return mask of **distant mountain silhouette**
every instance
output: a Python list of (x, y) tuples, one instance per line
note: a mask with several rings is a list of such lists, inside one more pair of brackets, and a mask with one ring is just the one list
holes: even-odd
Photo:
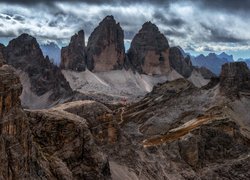
[(44, 44), (40, 45), (40, 47), (42, 51), (44, 56), (49, 56), (49, 58), (55, 65), (59, 65), (61, 61), (61, 50), (58, 46), (58, 45), (52, 42), (48, 44)]
[(191, 59), (194, 66), (203, 67), (205, 67), (210, 70), (217, 75), (219, 75), (221, 71), (221, 66), (226, 63), (230, 62), (234, 62), (233, 57), (232, 55), (229, 55), (224, 52), (218, 55), (214, 53), (211, 53), (206, 56), (202, 54), (196, 57), (194, 57)]
[(242, 62), (240, 61), (246, 62), (247, 65), (250, 69), (250, 58), (246, 59), (240, 58), (236, 61)]

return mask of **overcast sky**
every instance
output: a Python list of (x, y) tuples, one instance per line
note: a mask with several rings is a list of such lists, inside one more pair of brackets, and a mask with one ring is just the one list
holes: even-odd
[(164, 0), (156, 0), (152, 1), (148, 0), (88, 0), (54, 1), (48, 0), (44, 1), (40, 0), (10, 0), (0, 1), (0, 42), (5, 43), (10, 39), (23, 33), (27, 33), (36, 37), (40, 43), (45, 43), (50, 41), (54, 41), (61, 45), (66, 45), (72, 35), (80, 29), (84, 29), (86, 35), (86, 39), (93, 30), (106, 15), (113, 15), (121, 25), (125, 32), (126, 45), (127, 45), (145, 21), (150, 21), (156, 24), (169, 41), (171, 46), (179, 45), (185, 50), (194, 54), (207, 53), (212, 51), (219, 52), (225, 51), (234, 55), (236, 60), (239, 57), (250, 58), (250, 33), (249, 29), (250, 25), (250, 0)]

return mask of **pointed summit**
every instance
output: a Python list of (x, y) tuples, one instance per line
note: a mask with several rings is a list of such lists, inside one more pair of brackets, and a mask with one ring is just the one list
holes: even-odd
[(133, 65), (138, 72), (148, 74), (166, 74), (170, 69), (169, 60), (168, 55), (169, 57), (169, 46), (168, 42), (166, 38), (159, 30), (157, 26), (149, 21), (143, 24), (142, 27), (132, 40), (131, 46), (128, 52), (128, 56), (132, 65)]
[(175, 69), (178, 73), (182, 75), (183, 77), (188, 78), (191, 74), (193, 70), (192, 64), (189, 56), (186, 58), (184, 57), (182, 52), (183, 50), (179, 47), (172, 47), (170, 48), (169, 57), (171, 67)]
[(61, 53), (61, 62), (60, 67), (63, 69), (67, 69), (79, 71), (84, 71), (86, 67), (86, 59), (85, 46), (85, 42), (84, 31), (82, 30), (81, 29), (78, 33), (71, 37), (71, 39), (70, 43), (67, 47), (63, 47)]
[(142, 27), (141, 31), (152, 31), (159, 32), (159, 30), (157, 26), (150, 21), (146, 22), (142, 25)]
[(123, 67), (124, 63), (125, 56), (124, 37), (124, 33), (118, 22), (117, 24), (113, 16), (108, 16), (103, 19), (91, 34), (88, 41), (87, 50), (87, 59), (88, 69), (89, 69), (95, 72), (110, 71), (108, 70), (120, 69)]
[[(22, 71), (28, 75), (31, 86), (30, 90), (38, 96), (41, 96), (48, 92), (50, 92), (49, 100), (54, 101), (58, 100), (60, 98), (65, 97), (71, 94), (71, 89), (68, 83), (62, 74), (59, 68), (51, 63), (48, 58), (44, 58), (40, 47), (35, 38), (27, 34), (23, 34), (18, 37), (10, 41), (8, 45), (5, 49), (5, 53), (7, 64), (11, 65), (15, 68)], [(30, 94), (26, 94), (28, 97), (23, 96), (22, 103), (29, 99)], [(29, 106), (33, 104), (31, 104), (24, 104)], [(26, 103), (30, 103), (29, 101)]]

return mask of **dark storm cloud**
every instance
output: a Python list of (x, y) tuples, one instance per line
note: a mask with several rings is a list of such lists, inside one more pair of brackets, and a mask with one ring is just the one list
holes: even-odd
[(203, 49), (203, 51), (206, 51), (211, 52), (215, 50), (210, 47), (206, 46), (204, 46)]
[(250, 20), (250, 15), (246, 14), (250, 6), (250, 0), (160, 0), (59, 0), (55, 1), (47, 0), (0, 0), (0, 27), (0, 37), (14, 37), (24, 32), (32, 35), (43, 41), (54, 40), (60, 43), (66, 42), (67, 43), (72, 35), (82, 29), (84, 29), (87, 38), (103, 18), (108, 15), (114, 15), (115, 19), (119, 22), (124, 30), (126, 40), (130, 42), (145, 21), (150, 21), (156, 24), (160, 30), (168, 39), (171, 45), (180, 45), (186, 49), (193, 50), (212, 50), (212, 46), (216, 49), (223, 47), (226, 48), (235, 45), (234, 48), (240, 47), (244, 45), (247, 46), (250, 40), (250, 35), (247, 31)]
[(25, 17), (18, 15), (14, 15), (13, 18), (15, 20), (21, 22), (25, 21)]
[(158, 4), (165, 5), (172, 1), (170, 0), (153, 0), (155, 1), (147, 0), (125, 0), (127, 1), (121, 0), (0, 0), (0, 2), (16, 4), (24, 4), (28, 5), (44, 3), (42, 4), (52, 4), (56, 2), (68, 2), (70, 3), (77, 2), (91, 4), (120, 4), (137, 3), (143, 3)]
[(81, 2), (91, 4), (114, 4), (121, 3), (119, 4), (134, 3), (144, 3), (157, 4), (161, 5), (170, 3), (179, 2), (189, 2), (198, 3), (203, 5), (208, 8), (208, 7), (213, 8), (231, 9), (234, 10), (250, 10), (250, 1), (248, 0), (185, 0), (187, 1), (179, 0), (124, 0), (75, 0), (0, 0), (0, 2), (9, 3), (28, 4), (36, 4), (41, 3), (48, 4), (56, 2), (70, 2), (68, 3), (77, 2)]
[(154, 14), (154, 18), (161, 22), (162, 23), (169, 26), (180, 27), (184, 25), (185, 23), (185, 21), (184, 21), (180, 18), (175, 17), (171, 16), (169, 18), (165, 17), (163, 12), (155, 12)]
[(187, 33), (185, 32), (179, 32), (179, 31), (175, 29), (170, 29), (172, 30), (168, 30), (164, 31), (164, 34), (168, 37), (173, 37), (186, 38), (187, 37)]
[(250, 1), (248, 0), (198, 0), (201, 4), (207, 8), (217, 9), (221, 9), (233, 11), (249, 11), (250, 9)]
[(210, 26), (205, 24), (201, 24), (202, 28), (203, 27), (210, 32), (210, 35), (204, 38), (208, 41), (212, 42), (216, 42), (233, 43), (242, 43), (250, 40), (248, 39), (244, 39), (240, 37), (238, 37), (230, 32), (226, 29), (222, 27), (220, 27)]

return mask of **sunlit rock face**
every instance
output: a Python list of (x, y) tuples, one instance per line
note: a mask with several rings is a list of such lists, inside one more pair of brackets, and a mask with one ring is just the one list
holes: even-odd
[(128, 57), (132, 65), (138, 72), (147, 74), (151, 75), (160, 74), (165, 74), (169, 72), (170, 71), (169, 56), (169, 45), (167, 40), (165, 36), (159, 31), (158, 27), (150, 22), (145, 22), (147, 23), (144, 23), (141, 29), (135, 36), (132, 41), (130, 49), (128, 51)]
[(86, 68), (86, 61), (85, 46), (85, 42), (84, 31), (82, 30), (78, 32), (78, 33), (71, 37), (71, 39), (70, 43), (67, 47), (63, 47), (61, 51), (61, 62), (60, 66), (62, 69), (66, 69), (78, 71), (84, 71)]
[(108, 16), (103, 19), (103, 20), (99, 25), (91, 34), (88, 41), (87, 50), (87, 61), (88, 69), (95, 72), (100, 72), (112, 70), (117, 69), (122, 69), (124, 64), (125, 56), (124, 37), (124, 33), (118, 22), (117, 24), (113, 16)]

